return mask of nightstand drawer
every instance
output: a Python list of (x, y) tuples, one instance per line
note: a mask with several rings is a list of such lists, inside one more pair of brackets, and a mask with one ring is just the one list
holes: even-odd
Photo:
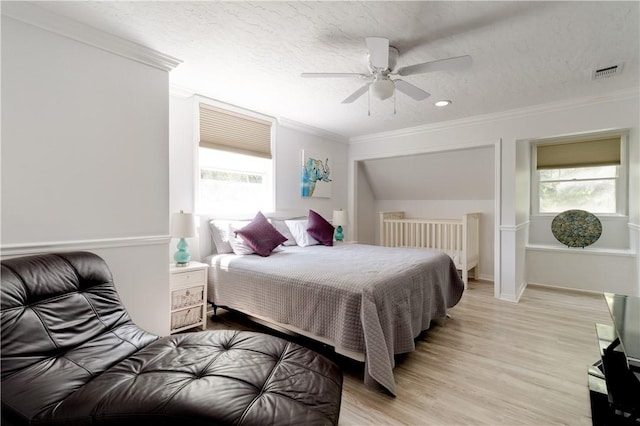
[(170, 282), (172, 286), (179, 286), (193, 284), (205, 284), (206, 270), (199, 270), (180, 272), (171, 273)]
[(202, 306), (198, 306), (194, 307), (181, 310), (171, 313), (171, 330), (174, 331), (181, 328), (196, 325), (200, 325), (203, 320), (203, 310)]
[(204, 302), (204, 285), (198, 285), (198, 286), (175, 290), (171, 292), (171, 310), (200, 305)]

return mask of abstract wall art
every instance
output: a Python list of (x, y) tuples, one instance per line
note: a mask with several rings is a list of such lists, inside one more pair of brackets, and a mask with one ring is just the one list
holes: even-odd
[(302, 155), (301, 188), (301, 197), (330, 198), (332, 194), (332, 185), (331, 162), (328, 156), (320, 153), (303, 150)]

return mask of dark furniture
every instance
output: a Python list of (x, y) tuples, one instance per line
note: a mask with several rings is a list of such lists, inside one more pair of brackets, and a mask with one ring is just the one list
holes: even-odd
[(593, 425), (640, 425), (640, 298), (606, 293), (605, 297), (613, 322), (613, 326), (596, 324), (596, 331), (599, 343), (601, 359), (588, 369), (589, 386)]
[(85, 251), (9, 259), (2, 262), (1, 303), (1, 364), (2, 424), (50, 424), (55, 425), (116, 424), (120, 425), (171, 424), (207, 425), (220, 424), (260, 425), (275, 424), (337, 424), (341, 402), (342, 372), (333, 362), (311, 350), (279, 338), (259, 333), (226, 330), (181, 334), (160, 338), (141, 329), (132, 322), (117, 295), (109, 269), (100, 257)]

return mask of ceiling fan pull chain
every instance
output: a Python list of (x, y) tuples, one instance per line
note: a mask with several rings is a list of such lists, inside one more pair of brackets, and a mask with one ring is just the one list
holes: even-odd
[(394, 115), (396, 115), (396, 93), (395, 89), (393, 95), (394, 111)]
[(368, 97), (368, 116), (370, 116), (371, 115), (370, 110), (371, 110), (370, 97), (371, 97), (370, 94), (370, 90), (367, 91)]

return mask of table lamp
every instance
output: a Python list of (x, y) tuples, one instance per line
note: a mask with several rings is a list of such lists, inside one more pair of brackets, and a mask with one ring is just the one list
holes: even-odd
[(194, 215), (190, 213), (185, 213), (181, 210), (179, 213), (175, 213), (172, 215), (171, 226), (171, 236), (175, 238), (180, 238), (180, 239), (177, 245), (178, 250), (174, 255), (174, 259), (176, 263), (176, 266), (187, 266), (191, 258), (185, 238), (194, 237), (195, 235), (195, 226)]
[(336, 227), (335, 237), (336, 241), (343, 241), (344, 237), (343, 230), (342, 226), (348, 224), (348, 216), (346, 211), (342, 210), (334, 210), (333, 212), (332, 225)]

